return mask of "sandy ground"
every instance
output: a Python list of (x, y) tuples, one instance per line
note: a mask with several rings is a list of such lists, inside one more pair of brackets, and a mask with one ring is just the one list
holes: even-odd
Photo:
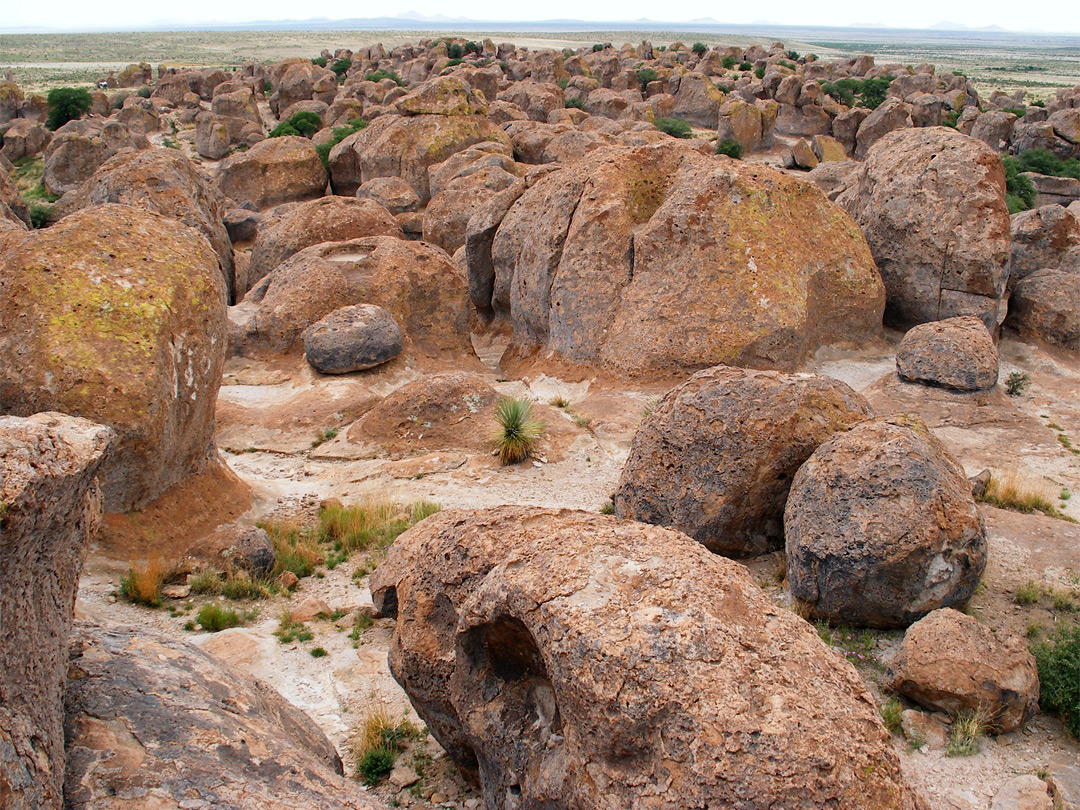
[[(454, 449), (390, 455), (349, 440), (349, 427), (371, 403), (427, 372), (403, 365), (390, 372), (320, 377), (297, 356), (266, 362), (237, 359), (229, 361), (219, 398), (218, 437), (226, 463), (254, 490), (254, 506), (244, 519), (315, 514), (319, 500), (333, 496), (347, 503), (375, 497), (399, 501), (434, 500), (446, 508), (516, 503), (598, 510), (613, 492), (643, 410), (664, 388), (610, 387), (593, 382), (567, 383), (547, 376), (509, 381), (494, 367), (479, 375), (500, 393), (531, 397), (539, 406), (558, 396), (570, 402), (566, 411), (551, 409), (564, 439), (552, 457), (505, 469), (486, 453)], [(1074, 362), (1007, 339), (1001, 344), (1002, 378), (1021, 368), (1031, 376), (1031, 387), (1020, 396), (965, 396), (899, 383), (893, 375), (896, 334), (888, 334), (880, 347), (855, 354), (821, 354), (808, 369), (840, 379), (866, 394), (877, 411), (906, 410), (920, 415), (973, 475), (983, 469), (1017, 467), (1057, 491), (1080, 492), (1080, 460), (1056, 438), (1063, 433), (1080, 446), (1080, 371)], [(174, 601), (174, 614), (134, 607), (112, 597), (123, 565), (95, 554), (87, 564), (77, 604), (81, 613), (113, 622), (143, 624), (192, 641), (271, 685), (309, 714), (338, 747), (350, 769), (354, 764), (347, 744), (354, 728), (377, 705), (418, 722), (404, 694), (389, 674), (386, 660), (392, 625), (384, 619), (362, 633), (357, 643), (331, 621), (313, 621), (314, 640), (281, 645), (273, 635), (286, 600), (282, 595), (258, 604), (259, 616), (247, 626), (210, 635), (183, 630), (203, 598)], [(1035, 623), (1047, 628), (1074, 618), (1045, 604), (1021, 607), (1012, 602), (1016, 586), (1030, 579), (1075, 591), (1080, 564), (1080, 525), (982, 507), (988, 528), (990, 562), (984, 584), (969, 610), (983, 622), (1022, 635)], [(1039, 716), (1020, 732), (984, 740), (978, 755), (950, 759), (941, 751), (910, 751), (901, 736), (894, 740), (908, 778), (925, 792), (933, 808), (987, 810), (998, 788), (1015, 774), (1043, 772), (1058, 764), (1077, 763), (1080, 750), (1053, 717)], [(432, 740), (414, 746), (432, 759), (421, 780), (406, 790), (385, 783), (375, 792), (402, 805), (476, 808), (477, 794), (465, 786)], [(314, 594), (338, 611), (370, 604), (366, 575), (354, 581), (351, 573), (365, 561), (356, 556), (333, 570), (304, 580), (291, 603)], [(882, 670), (903, 635), (876, 632), (873, 653), (859, 671), (882, 701)], [(781, 604), (786, 598), (776, 576), (779, 553), (748, 563), (757, 580)], [(492, 366), (500, 347), (480, 343), (478, 354)], [(1058, 503), (1066, 513), (1080, 520), (1079, 497)], [(313, 437), (329, 428), (339, 431), (334, 438), (312, 448)], [(325, 648), (327, 657), (311, 657), (314, 647)]]

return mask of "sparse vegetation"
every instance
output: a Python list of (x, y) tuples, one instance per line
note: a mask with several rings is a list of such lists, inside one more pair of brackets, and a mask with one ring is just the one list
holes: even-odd
[(53, 89), (47, 95), (48, 112), (46, 123), (49, 130), (55, 130), (72, 120), (78, 119), (90, 111), (93, 101), (90, 93), (87, 89), (66, 87)]
[(721, 61), (721, 64), (724, 69), (732, 69), (735, 67), (736, 61), (733, 56), (728, 55), (723, 57)]
[(700, 57), (704, 55), (708, 49), (706, 45), (701, 42), (694, 42), (690, 50), (696, 55)]
[(729, 156), (734, 159), (741, 159), (744, 151), (742, 144), (733, 138), (725, 138), (718, 142), (716, 148), (716, 154)]
[(404, 86), (404, 82), (396, 71), (385, 69), (378, 69), (365, 75), (365, 80), (377, 82), (386, 79), (391, 79), (399, 86)]
[(287, 570), (300, 578), (312, 575), (317, 565), (324, 561), (324, 553), (316, 532), (297, 523), (285, 521), (280, 521), (258, 523), (259, 527), (267, 531), (274, 549), (276, 561), (270, 576), (275, 579)]
[(269, 137), (298, 136), (309, 138), (322, 127), (322, 120), (315, 112), (306, 111), (296, 113), (286, 121), (281, 123), (269, 133)]
[(368, 122), (363, 119), (351, 119), (343, 126), (333, 128), (330, 139), (323, 143), (316, 145), (316, 151), (325, 168), (329, 173), (329, 155), (333, 148), (335, 146), (349, 136), (363, 129), (367, 126)]
[(739, 70), (744, 72), (749, 71), (753, 69), (753, 64), (748, 61), (744, 61), (739, 64)]
[(1006, 202), (1009, 213), (1014, 214), (1033, 207), (1037, 194), (1035, 187), (1030, 178), (1021, 173), (1023, 169), (1019, 162), (1015, 158), (1003, 157), (1002, 162), (1004, 166), (1006, 179)]
[(399, 721), (392, 717), (385, 706), (379, 705), (372, 709), (365, 718), (353, 736), (350, 746), (357, 762), (356, 771), (357, 776), (365, 785), (375, 786), (391, 771), (399, 755), (404, 751), (407, 741), (420, 738), (420, 733), (416, 726), (409, 721), (403, 719)]
[(896, 734), (901, 731), (901, 716), (903, 711), (903, 707), (899, 700), (895, 697), (891, 697), (879, 706), (879, 713), (885, 726), (891, 733)]
[(612, 500), (608, 499), (601, 507), (600, 510), (600, 514), (607, 515), (615, 515), (615, 508)]
[(304, 642), (313, 639), (313, 634), (304, 623), (294, 621), (290, 610), (286, 607), (282, 611), (278, 619), (279, 625), (274, 634), (283, 645), (297, 641)]
[(689, 124), (681, 119), (671, 118), (659, 118), (654, 121), (656, 128), (671, 136), (684, 139), (693, 137), (693, 133)]
[(1009, 396), (1019, 396), (1025, 392), (1030, 385), (1030, 377), (1027, 373), (1014, 371), (1009, 374), (1006, 379), (1006, 391)]
[(764, 79), (765, 73), (766, 71), (764, 66), (760, 66), (754, 70), (754, 74), (756, 78), (760, 79)]
[(162, 557), (156, 557), (129, 567), (128, 574), (120, 579), (119, 595), (127, 601), (153, 608), (159, 607), (162, 603), (162, 589), (168, 573), (168, 567)]
[(985, 492), (979, 496), (978, 500), (1000, 508), (1029, 514), (1039, 512), (1048, 516), (1075, 522), (1056, 508), (1053, 502), (1055, 493), (1047, 481), (1023, 475), (1016, 467), (1004, 473), (993, 472)]
[(636, 77), (642, 92), (645, 92), (649, 83), (657, 80), (659, 76), (653, 68), (648, 67), (640, 69), (636, 72)]
[(257, 608), (250, 612), (240, 612), (232, 608), (222, 606), (215, 603), (206, 603), (200, 607), (195, 620), (202, 629), (208, 632), (215, 633), (225, 629), (241, 626), (257, 616)]
[(355, 506), (331, 507), (320, 511), (320, 532), (324, 540), (332, 544), (335, 550), (362, 551), (388, 547), (403, 532), (420, 521), (442, 509), (437, 503), (420, 500), (406, 507), (388, 500), (376, 500), (372, 499)]
[(975, 755), (979, 750), (979, 741), (987, 733), (989, 726), (989, 721), (985, 713), (980, 711), (964, 711), (954, 717), (951, 731), (946, 748), (946, 756), (951, 757)]
[(568, 97), (564, 99), (564, 108), (574, 108), (584, 110), (585, 108), (585, 100), (579, 96), (577, 97)]
[(1037, 664), (1040, 683), (1040, 705), (1042, 709), (1060, 715), (1066, 727), (1073, 736), (1080, 738), (1080, 625), (1060, 626), (1045, 639), (1033, 645), (1032, 650)]
[(1030, 606), (1038, 603), (1042, 594), (1042, 588), (1039, 582), (1032, 580), (1028, 580), (1020, 585), (1015, 592), (1013, 601), (1017, 604), (1023, 606)]
[(504, 397), (495, 404), (495, 419), (499, 426), (492, 438), (496, 453), (503, 465), (514, 464), (533, 457), (545, 432), (544, 423), (532, 417), (532, 404), (529, 400), (523, 399)]
[(316, 647), (310, 650), (310, 655), (315, 658), (327, 657), (328, 653), (323, 647)]
[(188, 585), (191, 594), (220, 594), (224, 583), (221, 574), (215, 571), (206, 571), (190, 575), (188, 578)]
[(316, 448), (326, 442), (335, 438), (338, 434), (338, 430), (334, 428), (328, 428), (317, 433), (315, 438), (312, 442), (311, 447)]

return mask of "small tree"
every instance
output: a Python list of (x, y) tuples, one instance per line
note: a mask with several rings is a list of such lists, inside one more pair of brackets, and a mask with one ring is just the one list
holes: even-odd
[(90, 92), (84, 88), (57, 88), (49, 92), (47, 98), (49, 109), (47, 120), (47, 125), (50, 130), (55, 130), (72, 120), (79, 119), (90, 110), (93, 102)]
[(647, 67), (637, 71), (636, 76), (641, 88), (642, 92), (645, 92), (649, 83), (658, 80), (658, 74), (653, 68)]
[(462, 59), (465, 53), (464, 48), (460, 43), (452, 43), (448, 46), (447, 53), (448, 56), (451, 60), (456, 59)]
[(736, 61), (733, 56), (728, 55), (722, 58), (721, 62), (723, 69), (731, 69), (735, 67)]
[(336, 75), (340, 76), (344, 76), (351, 67), (352, 65), (352, 60), (346, 57), (342, 57), (334, 62), (331, 68)]
[(704, 55), (707, 50), (707, 46), (701, 42), (695, 42), (692, 46), (691, 51), (699, 57)]

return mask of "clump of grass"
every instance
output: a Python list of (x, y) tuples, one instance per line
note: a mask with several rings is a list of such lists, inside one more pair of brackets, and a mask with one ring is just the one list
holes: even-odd
[(568, 97), (564, 99), (564, 108), (573, 108), (585, 111), (585, 99), (579, 96), (577, 97)]
[(499, 400), (495, 406), (495, 418), (499, 426), (492, 437), (496, 452), (502, 465), (510, 465), (533, 457), (545, 432), (544, 423), (532, 418), (532, 404), (529, 400), (505, 397)]
[(946, 749), (946, 757), (971, 756), (979, 752), (979, 741), (987, 732), (989, 728), (989, 719), (983, 711), (964, 711), (955, 716)]
[(338, 430), (334, 428), (328, 428), (316, 434), (315, 438), (312, 442), (311, 447), (316, 448), (327, 441), (331, 440), (338, 435)]
[(868, 666), (879, 670), (883, 668), (881, 663), (873, 653), (876, 642), (874, 635), (869, 629), (859, 632), (845, 625), (831, 626), (826, 621), (818, 621), (815, 625), (819, 636), (823, 641), (841, 652), (844, 657), (857, 667)]
[(223, 595), (230, 599), (257, 599), (268, 598), (272, 592), (270, 587), (264, 582), (251, 577), (247, 572), (237, 572), (227, 578), (222, 584), (220, 590)]
[(333, 544), (335, 550), (344, 551), (367, 550), (389, 546), (403, 532), (420, 521), (439, 511), (442, 506), (433, 502), (421, 500), (405, 507), (391, 501), (371, 499), (355, 506), (326, 508), (320, 511), (320, 533), (324, 540)]
[(1075, 612), (1080, 611), (1080, 607), (1075, 600), (1075, 596), (1072, 592), (1065, 590), (1053, 588), (1049, 590), (1048, 594), (1054, 609), (1061, 612)]
[(316, 647), (310, 650), (310, 655), (315, 658), (327, 657), (328, 653), (322, 646)]
[(301, 622), (294, 621), (290, 610), (286, 606), (279, 616), (279, 628), (273, 633), (283, 645), (296, 641), (308, 641), (312, 639), (313, 635), (306, 625)]
[(1041, 584), (1034, 580), (1028, 580), (1017, 588), (1014, 598), (1014, 602), (1019, 605), (1026, 606), (1037, 604), (1041, 598), (1042, 590)]
[(571, 402), (561, 395), (557, 395), (550, 400), (548, 404), (560, 409), (566, 409), (570, 407)]
[(1074, 625), (1060, 627), (1043, 641), (1033, 645), (1032, 650), (1036, 660), (1040, 682), (1040, 705), (1042, 709), (1060, 715), (1066, 727), (1074, 737), (1080, 737), (1080, 670), (1080, 626)]
[(286, 571), (290, 571), (299, 578), (310, 576), (318, 565), (324, 561), (324, 553), (317, 534), (314, 530), (289, 521), (279, 522), (274, 521), (256, 524), (267, 531), (274, 549), (276, 562), (270, 577), (275, 578)]
[(226, 629), (243, 625), (258, 614), (257, 609), (250, 612), (239, 612), (234, 609), (222, 606), (215, 603), (207, 603), (201, 606), (196, 616), (196, 623), (206, 631), (213, 633)]
[(383, 705), (378, 705), (369, 712), (355, 733), (350, 745), (357, 762), (356, 773), (366, 786), (375, 786), (392, 770), (397, 758), (404, 750), (408, 740), (420, 738), (420, 733), (416, 726), (407, 720), (396, 720)]
[(1030, 376), (1024, 372), (1013, 371), (1006, 378), (1005, 384), (1007, 394), (1014, 397), (1019, 396), (1030, 386)]
[(901, 717), (903, 710), (903, 706), (897, 698), (891, 697), (882, 704), (879, 708), (879, 713), (884, 724), (890, 733), (895, 734), (901, 732)]
[(162, 588), (167, 577), (168, 569), (163, 558), (158, 557), (130, 566), (126, 577), (121, 577), (119, 591), (120, 596), (129, 602), (155, 608), (162, 604)]
[(615, 515), (615, 508), (613, 502), (609, 498), (600, 508), (600, 514), (607, 515)]
[(1071, 522), (1075, 521), (1057, 509), (1053, 502), (1055, 494), (1052, 488), (1044, 480), (1023, 476), (1016, 467), (1004, 473), (993, 472), (985, 492), (978, 496), (978, 500), (1000, 508), (1029, 514), (1037, 512)]
[(220, 594), (224, 583), (221, 575), (215, 571), (207, 571), (194, 574), (188, 577), (188, 586), (192, 594)]

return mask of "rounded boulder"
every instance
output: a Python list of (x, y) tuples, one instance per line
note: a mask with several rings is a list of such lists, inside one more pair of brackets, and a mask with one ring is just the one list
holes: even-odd
[(1010, 302), (1006, 325), (1014, 329), (1024, 338), (1033, 338), (1049, 345), (1072, 351), (1080, 350), (1080, 273), (1049, 269), (1044, 269), (1033, 273), (1020, 281), (1014, 290)]
[(784, 514), (788, 581), (791, 595), (813, 617), (860, 626), (905, 627), (937, 608), (963, 606), (974, 593), (986, 565), (987, 550), (984, 527), (962, 467), (947, 452), (939, 440), (917, 419), (900, 416), (870, 420), (824, 442), (799, 469), (791, 488)]
[(323, 374), (342, 374), (374, 368), (397, 357), (403, 349), (403, 335), (400, 327), (386, 310), (378, 306), (362, 304), (336, 310), (306, 329), (302, 334), (306, 359), (311, 366)]
[(997, 384), (999, 370), (998, 351), (988, 330), (978, 318), (964, 316), (918, 325), (909, 330), (902, 340), (896, 355), (897, 373), (905, 381), (966, 392), (989, 390)]

